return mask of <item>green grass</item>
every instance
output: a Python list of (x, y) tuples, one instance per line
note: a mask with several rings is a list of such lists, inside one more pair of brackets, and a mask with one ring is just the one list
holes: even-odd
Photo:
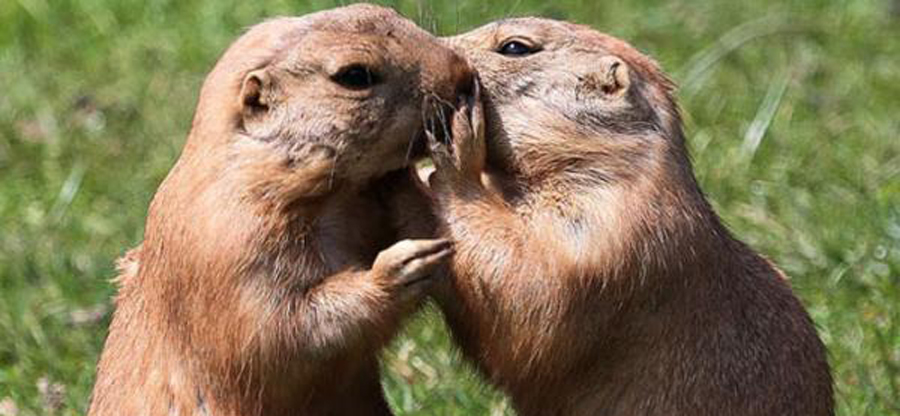
[[(390, 3), (427, 28), (448, 35), (509, 15), (543, 15), (582, 22), (625, 39), (657, 58), (678, 82), (697, 174), (721, 215), (737, 234), (783, 267), (814, 318), (829, 349), (836, 379), (839, 415), (900, 415), (900, 7), (896, 1), (648, 1), (509, 1), (504, 5), (472, 0), (439, 2), (398, 1)], [(20, 414), (83, 414), (92, 384), (93, 370), (108, 324), (113, 259), (140, 241), (148, 200), (176, 158), (188, 129), (200, 82), (220, 53), (245, 27), (273, 15), (302, 13), (333, 6), (335, 2), (138, 0), (6, 0), (0, 3), (0, 412), (14, 404)], [(506, 404), (457, 359), (437, 315), (433, 312), (413, 323), (385, 356), (385, 385), (391, 402), (399, 414), (511, 414)], [(61, 401), (48, 400), (39, 384), (65, 386)]]

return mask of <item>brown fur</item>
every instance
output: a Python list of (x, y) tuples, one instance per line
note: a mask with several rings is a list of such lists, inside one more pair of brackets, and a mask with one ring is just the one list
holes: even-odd
[[(278, 18), (253, 27), (227, 50), (204, 83), (192, 129), (182, 154), (151, 203), (143, 245), (121, 260), (117, 307), (97, 373), (89, 415), (337, 415), (390, 414), (380, 387), (377, 352), (423, 296), (424, 277), (451, 252), (444, 240), (408, 240), (386, 247), (396, 238), (387, 225), (386, 211), (372, 195), (372, 180), (407, 163), (409, 143), (422, 128), (422, 108), (426, 96), (450, 100), (471, 84), (472, 74), (463, 60), (415, 25), (386, 8), (358, 5), (296, 18)], [(337, 83), (338, 75), (351, 63), (368, 66), (380, 81), (373, 86), (359, 89)]]
[[(436, 169), (431, 181), (432, 202), (441, 230), (456, 243), (450, 281), (435, 295), (462, 350), (491, 381), (507, 392), (520, 415), (746, 415), (833, 415), (832, 384), (824, 348), (811, 321), (777, 268), (729, 233), (707, 203), (693, 176), (671, 83), (655, 63), (624, 42), (582, 26), (542, 19), (525, 18), (500, 21), (447, 40), (478, 69), (485, 96), (487, 164), (481, 181), (484, 152), (478, 132), (478, 106), (471, 117), (456, 117), (452, 150), (438, 141), (431, 142)], [(542, 50), (527, 56), (505, 56), (497, 52), (508, 39), (518, 39)], [(406, 192), (400, 222), (410, 234), (427, 234), (428, 226), (405, 217), (411, 198)]]

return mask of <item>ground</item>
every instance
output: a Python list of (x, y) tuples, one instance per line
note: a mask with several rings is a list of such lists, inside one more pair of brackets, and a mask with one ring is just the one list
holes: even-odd
[[(389, 3), (428, 29), (450, 35), (508, 15), (542, 15), (581, 22), (620, 37), (657, 58), (680, 85), (679, 96), (698, 177), (717, 210), (736, 234), (782, 267), (812, 315), (827, 346), (835, 374), (839, 415), (900, 415), (900, 6), (898, 1), (648, 1), (460, 1), (400, 1)], [(334, 6), (336, 2), (147, 0), (6, 0), (0, 3), (0, 414), (83, 414), (109, 319), (114, 259), (140, 240), (149, 199), (179, 153), (189, 126), (201, 80), (225, 47), (248, 26), (268, 16), (295, 15)], [(398, 415), (512, 414), (507, 404), (455, 356), (439, 316), (433, 310), (412, 323), (385, 355), (385, 389)]]

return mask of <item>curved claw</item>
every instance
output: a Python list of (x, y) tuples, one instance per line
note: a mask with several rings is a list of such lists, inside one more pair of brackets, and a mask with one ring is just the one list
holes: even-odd
[(484, 117), (483, 102), (481, 98), (481, 90), (480, 83), (476, 77), (473, 86), (473, 93), (469, 98), (469, 110), (470, 112), (469, 117), (471, 121), (473, 130), (477, 138), (480, 138), (483, 142), (484, 136)]

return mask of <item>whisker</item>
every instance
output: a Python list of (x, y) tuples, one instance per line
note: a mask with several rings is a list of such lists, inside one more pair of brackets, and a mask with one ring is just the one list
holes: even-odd
[(342, 148), (338, 148), (335, 153), (334, 160), (332, 164), (331, 169), (329, 176), (328, 189), (331, 190), (333, 189), (334, 180), (337, 166), (339, 158), (343, 150)]
[(411, 162), (413, 149), (415, 145), (415, 141), (418, 133), (416, 132), (417, 133), (413, 133), (409, 139), (406, 153), (405, 158), (405, 163), (408, 164)]
[(451, 129), (449, 120), (447, 119), (444, 111), (439, 111), (442, 109), (438, 109), (438, 116), (440, 120), (441, 128), (443, 133), (443, 137), (445, 144), (451, 144)]

